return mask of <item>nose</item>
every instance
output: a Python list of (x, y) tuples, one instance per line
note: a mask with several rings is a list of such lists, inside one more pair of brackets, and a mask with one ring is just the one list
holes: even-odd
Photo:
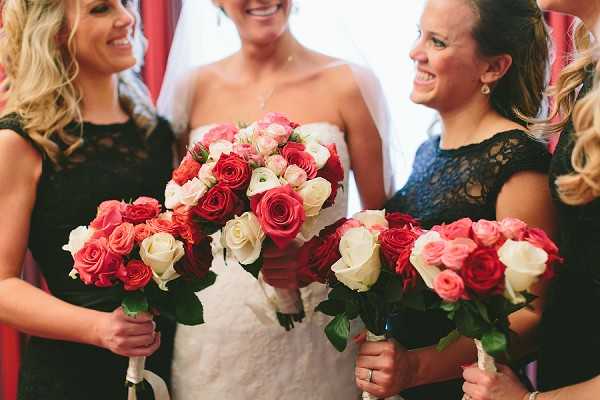
[(409, 53), (410, 58), (415, 62), (423, 63), (427, 61), (427, 55), (424, 49), (423, 41), (422, 38), (421, 38), (417, 40), (412, 48)]
[(123, 5), (119, 2), (118, 14), (115, 23), (115, 28), (128, 28), (134, 26), (136, 19), (132, 10), (126, 6)]

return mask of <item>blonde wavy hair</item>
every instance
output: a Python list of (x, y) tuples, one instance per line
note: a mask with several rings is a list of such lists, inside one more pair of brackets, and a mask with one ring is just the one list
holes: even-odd
[[(596, 84), (591, 92), (583, 99), (577, 102), (578, 90), (588, 77), (591, 70), (598, 61), (598, 48), (593, 45), (591, 34), (582, 23), (578, 22), (575, 27), (573, 37), (575, 53), (574, 60), (562, 70), (556, 84), (549, 89), (548, 95), (553, 98), (553, 104), (549, 117), (541, 120), (532, 120), (531, 133), (538, 137), (547, 138), (562, 132), (572, 119), (574, 125), (576, 141), (571, 157), (574, 173), (561, 176), (556, 180), (557, 188), (562, 201), (571, 205), (583, 205), (600, 196), (600, 90)], [(596, 72), (596, 82), (599, 76)]]
[[(79, 17), (68, 33), (65, 0), (3, 0), (2, 5), (2, 20), (4, 24), (0, 36), (0, 63), (4, 67), (6, 76), (2, 84), (2, 100), (6, 102), (1, 116), (12, 114), (18, 115), (26, 132), (31, 138), (55, 164), (68, 157), (83, 143), (83, 137), (67, 132), (66, 128), (71, 122), (82, 122), (81, 106), (82, 94), (74, 81), (80, 70), (75, 56), (74, 39), (77, 32)], [(149, 98), (147, 88), (137, 77), (135, 69), (121, 72), (118, 77), (119, 96), (122, 106), (137, 125), (150, 134), (157, 122), (156, 112)], [(146, 42), (137, 23), (135, 40), (136, 58), (142, 60)], [(60, 37), (67, 32), (66, 45), (61, 43)], [(133, 11), (138, 22), (137, 6)], [(61, 150), (60, 141), (65, 145)], [(77, 11), (79, 15), (79, 1)]]

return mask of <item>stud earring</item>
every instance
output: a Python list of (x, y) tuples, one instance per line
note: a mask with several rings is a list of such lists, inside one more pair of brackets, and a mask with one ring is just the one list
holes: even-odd
[(489, 95), (491, 91), (490, 86), (486, 84), (483, 84), (482, 88), (481, 86), (481, 93), (485, 95)]

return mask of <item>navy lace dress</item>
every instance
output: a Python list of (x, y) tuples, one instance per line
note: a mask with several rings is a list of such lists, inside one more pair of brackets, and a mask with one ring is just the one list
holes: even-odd
[[(561, 135), (553, 157), (549, 176), (551, 188), (559, 219), (559, 236), (558, 245), (565, 262), (558, 270), (558, 274), (552, 283), (542, 319), (541, 334), (541, 345), (539, 357), (539, 385), (542, 390), (549, 390), (578, 383), (600, 375), (600, 295), (600, 199), (597, 198), (588, 204), (580, 206), (570, 206), (560, 200), (555, 183), (558, 177), (572, 172), (571, 156), (575, 141), (574, 128), (571, 123)], [(582, 98), (592, 86), (594, 74), (590, 71), (590, 75), (578, 97)]]
[[(111, 311), (120, 305), (104, 297), (103, 289), (87, 286), (68, 277), (73, 262), (69, 253), (60, 248), (68, 241), (69, 232), (77, 226), (89, 224), (95, 215), (98, 204), (107, 199), (134, 199), (141, 195), (152, 196), (162, 201), (164, 190), (172, 169), (172, 147), (174, 136), (168, 123), (161, 119), (155, 129), (149, 136), (132, 121), (108, 125), (82, 124), (83, 145), (57, 167), (47, 157), (43, 158), (42, 173), (37, 188), (37, 197), (31, 219), (29, 247), (44, 276), (53, 295), (67, 302), (104, 311)], [(105, 349), (82, 344), (32, 337), (26, 349), (21, 369), (18, 399), (23, 400), (88, 400), (127, 399), (125, 376), (128, 360)], [(147, 360), (147, 368), (160, 375), (169, 383), (175, 323), (158, 319), (157, 323), (161, 332), (161, 348)], [(0, 129), (8, 129), (18, 133), (39, 150), (26, 134), (15, 116), (0, 118)], [(73, 124), (67, 129), (77, 136), (80, 131), (80, 125)]]
[[(448, 223), (466, 217), (476, 220), (481, 219), (495, 220), (497, 198), (502, 187), (514, 174), (525, 171), (547, 172), (550, 160), (550, 156), (544, 145), (528, 136), (524, 131), (512, 130), (499, 133), (483, 142), (449, 150), (440, 149), (440, 136), (432, 137), (420, 146), (417, 152), (411, 175), (407, 183), (386, 205), (386, 210), (408, 213), (419, 219), (425, 229), (437, 224)], [(428, 312), (408, 311), (392, 320), (393, 334), (406, 348), (413, 349), (433, 345), (453, 329), (445, 314)], [(454, 380), (446, 382), (413, 388), (402, 393), (407, 400), (460, 399), (462, 395), (462, 381)]]

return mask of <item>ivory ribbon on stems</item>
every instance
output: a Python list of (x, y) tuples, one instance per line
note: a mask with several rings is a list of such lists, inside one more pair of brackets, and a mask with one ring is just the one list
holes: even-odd
[(155, 400), (170, 400), (170, 396), (165, 382), (157, 375), (151, 372), (145, 370), (145, 365), (146, 357), (130, 357), (126, 377), (127, 382), (132, 384), (128, 390), (128, 400), (137, 400), (136, 386), (146, 380), (153, 390)]
[[(474, 339), (477, 350), (477, 359), (478, 369), (488, 372), (496, 373), (497, 371), (495, 360), (492, 356), (486, 353), (480, 340)], [(465, 394), (462, 399), (464, 400), (468, 400), (468, 398)]]
[[(376, 335), (369, 331), (367, 331), (366, 340), (368, 342), (378, 342), (385, 341), (387, 338), (384, 336)], [(361, 400), (381, 400), (377, 397), (365, 391), (362, 394)], [(401, 396), (397, 395), (396, 396), (388, 397), (382, 400), (404, 400)]]
[(297, 289), (288, 289), (274, 288), (275, 290), (277, 306), (279, 312), (284, 314), (288, 314), (292, 315), (302, 313), (303, 307), (300, 291)]

